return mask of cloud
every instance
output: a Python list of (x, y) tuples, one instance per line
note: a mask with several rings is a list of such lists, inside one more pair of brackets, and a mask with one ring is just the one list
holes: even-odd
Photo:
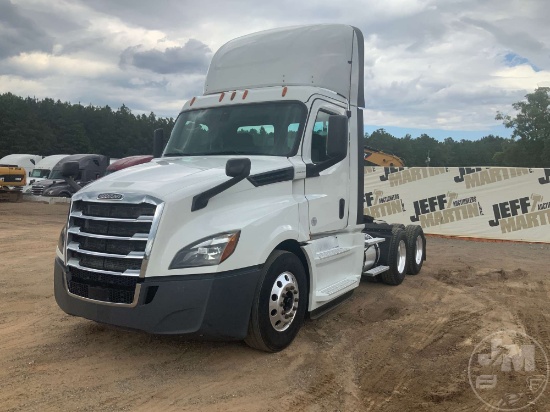
[(52, 38), (35, 23), (30, 19), (24, 16), (24, 12), (21, 12), (19, 7), (6, 0), (0, 0), (0, 59), (17, 55), (23, 52), (36, 51), (51, 51), (53, 44)]
[(550, 81), (550, 33), (546, 17), (550, 14), (550, 3), (537, 0), (500, 0), (498, 6), (477, 0), (438, 1), (434, 0), (348, 0), (344, 5), (330, 0), (282, 0), (275, 2), (205, 0), (201, 2), (166, 0), (160, 4), (146, 0), (81, 0), (52, 2), (44, 0), (0, 0), (0, 92), (5, 92), (117, 107), (124, 103), (134, 111), (174, 117), (185, 100), (202, 93), (204, 79), (212, 53), (230, 39), (260, 30), (300, 24), (339, 23), (351, 24), (361, 29), (365, 35), (365, 123), (386, 127), (437, 128), (451, 130), (487, 130), (500, 123), (493, 119), (497, 110), (511, 112), (511, 103), (522, 99), (525, 94)]
[(123, 68), (128, 65), (132, 65), (138, 68), (148, 70), (155, 73), (164, 74), (182, 73), (187, 74), (205, 73), (211, 58), (211, 51), (208, 46), (196, 39), (190, 39), (181, 47), (169, 47), (162, 51), (155, 49), (140, 51), (141, 46), (128, 47), (121, 55), (120, 60), (120, 66)]

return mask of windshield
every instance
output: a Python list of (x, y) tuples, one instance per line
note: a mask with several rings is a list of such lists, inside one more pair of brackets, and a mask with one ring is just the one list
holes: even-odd
[(62, 179), (63, 177), (61, 173), (61, 169), (53, 169), (48, 177), (50, 179)]
[(33, 169), (33, 170), (31, 173), (30, 177), (39, 178), (46, 178), (49, 176), (50, 172), (50, 170), (48, 169)]
[(272, 102), (268, 103), (228, 106), (188, 111), (181, 113), (176, 122), (163, 156), (221, 155), (228, 154), (263, 155), (290, 157), (294, 155), (297, 150), (306, 114), (306, 110), (303, 104), (296, 102), (284, 103)]

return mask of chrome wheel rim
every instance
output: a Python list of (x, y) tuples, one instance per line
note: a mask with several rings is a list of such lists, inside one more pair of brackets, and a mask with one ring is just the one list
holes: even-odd
[(422, 261), (423, 257), (423, 241), (421, 236), (418, 236), (416, 240), (415, 247), (415, 261), (418, 266)]
[(402, 240), (399, 243), (398, 247), (397, 260), (397, 268), (399, 273), (401, 273), (404, 271), (406, 262), (406, 247), (405, 242), (406, 241)]
[(279, 332), (285, 331), (290, 326), (294, 319), (297, 311), (299, 299), (299, 293), (298, 284), (294, 275), (289, 272), (282, 272), (276, 279), (272, 287), (269, 299), (269, 317), (272, 327)]

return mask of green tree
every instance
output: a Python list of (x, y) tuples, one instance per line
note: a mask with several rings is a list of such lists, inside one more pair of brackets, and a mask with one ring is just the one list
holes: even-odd
[(156, 117), (154, 113), (135, 116), (128, 107), (123, 104), (118, 110), (114, 111), (109, 107), (85, 106), (58, 101), (48, 98), (41, 100), (29, 97), (21, 98), (10, 93), (0, 94), (0, 157), (15, 153), (35, 153), (40, 155), (86, 153), (96, 153), (114, 157), (122, 157), (130, 155), (151, 153), (153, 131), (158, 128), (162, 128), (169, 134), (174, 124), (174, 119)]
[[(532, 93), (527, 94), (524, 100), (512, 104), (513, 109), (519, 113), (513, 116), (497, 112), (496, 119), (502, 121), (505, 127), (513, 129), (512, 135), (512, 139), (518, 139), (518, 144), (516, 148), (521, 150), (527, 162), (526, 166), (537, 167), (547, 167), (550, 163), (550, 87), (539, 87)], [(498, 156), (502, 159), (509, 158), (512, 153), (506, 153), (507, 146)]]

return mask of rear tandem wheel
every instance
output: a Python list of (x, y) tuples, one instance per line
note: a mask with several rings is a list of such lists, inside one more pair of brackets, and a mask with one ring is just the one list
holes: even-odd
[(386, 258), (383, 263), (390, 267), (389, 269), (379, 275), (381, 280), (385, 283), (391, 285), (399, 285), (404, 280), (407, 268), (407, 248), (405, 231), (399, 227), (394, 227), (392, 230), (392, 235), (389, 241), (388, 253)]

